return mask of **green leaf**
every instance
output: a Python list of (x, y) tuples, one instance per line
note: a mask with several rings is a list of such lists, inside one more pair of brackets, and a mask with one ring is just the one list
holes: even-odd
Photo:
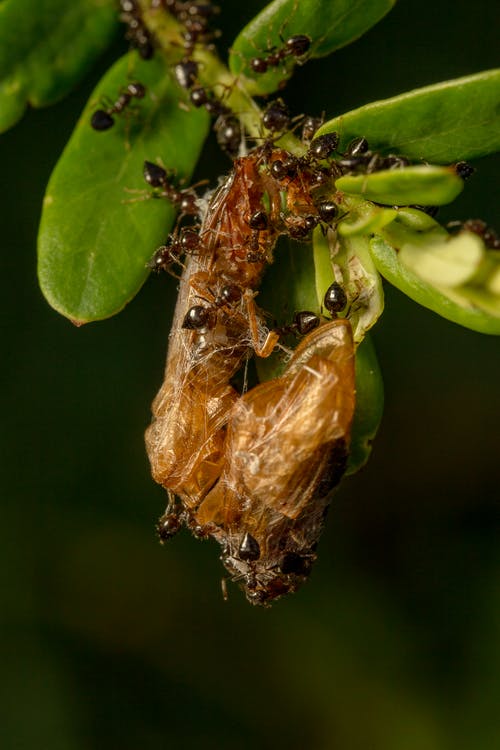
[(427, 165), (419, 165), (400, 169), (384, 170), (370, 174), (346, 175), (336, 181), (336, 188), (347, 193), (361, 195), (367, 200), (383, 204), (404, 206), (414, 204), (433, 206), (443, 205), (449, 203), (455, 199), (463, 189), (464, 183), (452, 168)]
[(365, 465), (371, 453), (373, 441), (376, 435), (383, 414), (384, 398), (383, 382), (374, 348), (370, 337), (368, 334), (357, 348), (356, 355), (356, 404), (353, 422), (350, 450), (346, 475), (352, 475)]
[(363, 236), (341, 236), (340, 231), (340, 223), (338, 237), (329, 233), (325, 236), (320, 227), (316, 229), (313, 236), (313, 244), (316, 292), (318, 303), (321, 307), (325, 293), (333, 280), (341, 285), (345, 292), (348, 300), (346, 311), (352, 325), (354, 341), (360, 343), (368, 331), (380, 317), (384, 306), (384, 299), (381, 279), (369, 252), (369, 240)]
[[(209, 118), (204, 110), (185, 111), (179, 107), (179, 90), (172, 80), (165, 62), (159, 55), (146, 63), (133, 52), (119, 60), (100, 82), (90, 99), (72, 136), (50, 179), (45, 198), (39, 237), (39, 278), (42, 290), (50, 304), (62, 314), (79, 323), (106, 318), (119, 311), (135, 295), (147, 276), (146, 264), (159, 244), (163, 243), (174, 219), (174, 209), (167, 200), (144, 200), (148, 195), (142, 175), (143, 162), (163, 160), (166, 168), (176, 170), (178, 178), (189, 178), (195, 165), (209, 126)], [(90, 125), (90, 116), (105, 95), (113, 99), (132, 76), (146, 85), (146, 97), (115, 118), (115, 126), (106, 132), (95, 132)], [(131, 202), (131, 189), (138, 191), (135, 202)]]
[(397, 214), (397, 209), (383, 207), (362, 199), (344, 196), (343, 203), (347, 211), (346, 216), (340, 222), (337, 227), (338, 234), (342, 237), (352, 237), (360, 235), (365, 235), (376, 232), (387, 224), (393, 221)]
[(490, 288), (467, 286), (450, 288), (426, 281), (403, 263), (396, 249), (381, 237), (374, 237), (370, 243), (373, 260), (378, 270), (386, 279), (413, 300), (437, 313), (443, 317), (473, 330), (490, 334), (500, 335), (500, 299)]
[(419, 244), (406, 243), (402, 247), (399, 254), (399, 260), (408, 269), (413, 271), (422, 279), (430, 283), (452, 288), (463, 285), (472, 279), (478, 271), (486, 254), (483, 242), (477, 235), (470, 232), (462, 232), (457, 236), (428, 243), (423, 247)]
[(106, 49), (118, 27), (117, 7), (113, 0), (12, 0), (6, 0), (0, 4), (0, 132), (5, 131), (19, 120), (28, 105), (42, 107), (53, 103), (67, 94), (83, 76), (97, 57)]
[(389, 99), (372, 103), (330, 120), (318, 131), (318, 135), (334, 131), (340, 134), (340, 150), (344, 150), (350, 140), (361, 135), (367, 138), (371, 147), (383, 153), (397, 152), (413, 159), (424, 159), (437, 164), (448, 164), (459, 160), (480, 157), (500, 150), (500, 68), (418, 89)]
[(271, 48), (283, 48), (283, 41), (294, 35), (308, 35), (313, 42), (306, 57), (319, 57), (324, 56), (354, 41), (379, 21), (395, 5), (395, 0), (274, 0), (243, 29), (233, 44), (229, 60), (230, 69), (235, 75), (242, 74), (253, 81), (248, 87), (251, 94), (268, 94), (278, 89), (281, 82), (291, 76), (295, 62), (292, 56), (288, 56), (282, 63), (263, 74), (255, 74), (248, 64), (252, 58), (265, 56)]

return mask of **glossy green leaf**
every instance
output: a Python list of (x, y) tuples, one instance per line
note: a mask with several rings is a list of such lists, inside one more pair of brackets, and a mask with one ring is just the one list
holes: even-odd
[(372, 257), (379, 272), (391, 283), (412, 299), (447, 319), (474, 330), (485, 333), (500, 335), (500, 300), (489, 289), (469, 287), (450, 288), (429, 283), (403, 264), (396, 249), (380, 237), (374, 237), (371, 242)]
[(346, 473), (348, 475), (352, 475), (365, 465), (371, 453), (372, 445), (382, 419), (384, 402), (384, 393), (383, 382), (376, 355), (370, 336), (368, 334), (356, 350), (356, 405), (352, 429), (350, 451)]
[(422, 279), (430, 283), (451, 288), (463, 285), (472, 279), (478, 271), (484, 259), (486, 254), (483, 242), (477, 235), (470, 232), (462, 232), (456, 236), (447, 238), (443, 241), (437, 241), (429, 243), (423, 247), (419, 244), (406, 243), (401, 248), (399, 255), (400, 262), (409, 269), (413, 271)]
[(424, 159), (437, 164), (445, 164), (486, 155), (500, 150), (500, 68), (418, 89), (389, 99), (372, 103), (335, 118), (322, 126), (317, 135), (334, 131), (340, 134), (340, 151), (355, 137), (363, 134), (368, 140), (371, 147), (385, 154), (395, 152), (405, 155), (413, 159)]
[(0, 4), (0, 132), (5, 131), (19, 120), (28, 105), (39, 107), (51, 104), (66, 95), (83, 76), (96, 58), (106, 49), (118, 27), (117, 7), (113, 0), (12, 0), (6, 0)]
[[(79, 323), (105, 318), (119, 311), (135, 295), (149, 273), (146, 266), (156, 247), (164, 241), (174, 219), (174, 209), (167, 200), (145, 200), (149, 196), (142, 174), (144, 160), (163, 161), (165, 167), (175, 170), (180, 178), (189, 178), (208, 130), (209, 118), (204, 110), (185, 111), (179, 107), (179, 90), (170, 77), (166, 64), (159, 55), (145, 63), (134, 53), (119, 60), (100, 82), (90, 99), (72, 136), (50, 179), (45, 198), (39, 237), (39, 278), (42, 289), (50, 304), (62, 314)], [(111, 130), (96, 132), (90, 127), (90, 118), (104, 96), (114, 98), (131, 77), (141, 81), (147, 89), (145, 98), (115, 118), (115, 125)]]
[(452, 202), (460, 193), (463, 189), (464, 183), (452, 168), (427, 165), (419, 165), (401, 169), (389, 170), (384, 170), (370, 174), (346, 175), (336, 180), (336, 187), (343, 192), (362, 196), (367, 200), (388, 205), (396, 205), (403, 206), (414, 204), (433, 206), (443, 205)]
[(255, 94), (268, 94), (278, 89), (281, 82), (290, 76), (294, 65), (293, 56), (288, 56), (279, 66), (271, 68), (264, 74), (255, 74), (248, 64), (252, 58), (265, 56), (271, 48), (283, 48), (283, 41), (294, 35), (308, 35), (313, 42), (306, 57), (321, 57), (354, 41), (379, 21), (395, 5), (395, 0), (274, 0), (243, 29), (233, 44), (229, 60), (230, 69), (235, 75), (242, 74), (253, 80), (248, 89)]
[(365, 200), (346, 196), (344, 196), (343, 203), (346, 210), (346, 215), (339, 223), (337, 227), (338, 234), (342, 237), (352, 237), (360, 235), (374, 233), (389, 223), (392, 222), (397, 215), (397, 210), (392, 208), (385, 208)]

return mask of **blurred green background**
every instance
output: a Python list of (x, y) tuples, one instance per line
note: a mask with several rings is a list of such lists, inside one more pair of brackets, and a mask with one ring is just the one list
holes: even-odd
[[(374, 334), (386, 387), (386, 411), (371, 461), (360, 474), (346, 481), (336, 495), (311, 581), (299, 592), (268, 610), (252, 608), (234, 586), (226, 604), (220, 592), (221, 569), (216, 544), (198, 542), (184, 532), (162, 549), (152, 528), (165, 503), (164, 492), (151, 481), (142, 440), (150, 405), (162, 376), (174, 280), (154, 278), (118, 318), (77, 329), (49, 308), (37, 288), (35, 246), (43, 192), (52, 168), (93, 85), (121, 48), (119, 44), (70, 98), (49, 110), (30, 112), (16, 128), (0, 137), (2, 241), (2, 311), (1, 558), (0, 729), (3, 749), (144, 750), (155, 748), (312, 748), (319, 750), (492, 750), (500, 747), (500, 699), (499, 406), (500, 341), (451, 325), (387, 288), (387, 309)], [(331, 57), (300, 68), (285, 97), (294, 111), (331, 116), (366, 102), (498, 65), (498, 1), (401, 0), (392, 13), (360, 41)], [(442, 212), (442, 219), (481, 217), (498, 227), (498, 157), (476, 162), (477, 171), (460, 200)], [(225, 1), (221, 18), (226, 45), (262, 4)], [(211, 142), (197, 176), (215, 177), (230, 165)]]

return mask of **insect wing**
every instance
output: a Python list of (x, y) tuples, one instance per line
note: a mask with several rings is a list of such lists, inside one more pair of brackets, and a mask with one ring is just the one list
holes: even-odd
[(193, 293), (189, 279), (197, 273), (205, 273), (208, 261), (204, 256), (188, 259), (181, 283), (170, 339), (164, 381), (152, 405), (153, 421), (146, 432), (145, 439), (154, 479), (165, 487), (181, 497), (189, 508), (196, 507), (220, 474), (225, 436), (224, 425), (239, 394), (229, 385), (229, 378), (233, 373), (226, 373), (216, 364), (217, 356), (225, 361), (224, 354), (211, 351), (203, 352), (203, 342), (193, 343), (197, 336), (197, 332), (184, 330), (182, 326), (186, 311), (193, 302)]
[[(225, 448), (226, 462), (220, 479), (202, 504), (197, 514), (199, 524), (217, 524), (220, 532), (216, 535), (226, 551), (224, 562), (236, 580), (242, 580), (251, 601), (264, 603), (296, 588), (308, 575), (331, 491), (340, 480), (345, 467), (355, 400), (354, 387), (354, 351), (350, 323), (345, 320), (337, 320), (320, 327), (307, 336), (297, 349), (283, 376), (258, 386), (236, 402), (230, 418)], [(259, 557), (250, 562), (242, 558), (241, 551), (248, 547), (248, 534), (259, 551)]]

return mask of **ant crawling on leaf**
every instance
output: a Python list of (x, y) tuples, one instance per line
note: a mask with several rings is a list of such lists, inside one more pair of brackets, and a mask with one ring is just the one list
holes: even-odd
[(131, 82), (120, 93), (117, 100), (105, 109), (99, 109), (94, 112), (91, 118), (91, 125), (94, 130), (99, 131), (103, 131), (107, 130), (113, 126), (115, 121), (113, 115), (122, 113), (129, 105), (133, 98), (141, 99), (145, 97), (146, 90), (145, 86), (138, 82)]
[(410, 161), (406, 157), (395, 154), (391, 154), (384, 156), (376, 152), (370, 151), (368, 142), (366, 138), (361, 136), (351, 140), (342, 156), (338, 161), (339, 166), (346, 172), (360, 172), (364, 174), (370, 174), (377, 171), (384, 170), (391, 170), (403, 168), (410, 165)]
[(161, 166), (149, 161), (145, 161), (143, 167), (143, 175), (146, 182), (153, 188), (160, 188), (160, 193), (153, 193), (154, 197), (164, 197), (171, 201), (175, 206), (179, 208), (181, 215), (192, 215), (197, 216), (199, 212), (198, 202), (199, 198), (193, 188), (179, 189), (173, 182), (173, 175)]
[(302, 34), (298, 34), (292, 36), (285, 40), (281, 39), (283, 44), (281, 48), (272, 47), (265, 55), (253, 57), (250, 61), (250, 66), (253, 72), (258, 74), (262, 74), (266, 72), (271, 68), (276, 68), (288, 58), (292, 58), (299, 63), (303, 62), (305, 56), (309, 51), (312, 41), (309, 36)]

